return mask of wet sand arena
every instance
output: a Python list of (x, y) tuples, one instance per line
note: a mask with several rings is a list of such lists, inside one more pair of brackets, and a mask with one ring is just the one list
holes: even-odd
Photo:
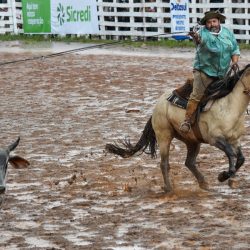
[[(1, 208), (0, 249), (123, 249), (250, 249), (250, 182), (249, 157), (250, 151), (249, 116), (246, 116), (246, 135), (242, 140), (243, 152), (246, 157), (245, 163), (238, 173), (238, 188), (232, 189), (225, 183), (219, 183), (217, 177), (220, 172), (228, 168), (227, 160), (223, 153), (207, 145), (203, 145), (198, 160), (199, 169), (204, 173), (212, 192), (202, 191), (192, 175), (184, 165), (186, 150), (182, 143), (175, 141), (170, 157), (172, 183), (175, 191), (173, 195), (165, 195), (162, 190), (163, 181), (159, 165), (160, 157), (152, 159), (147, 155), (140, 155), (126, 160), (104, 152), (105, 144), (127, 137), (136, 142), (152, 112), (157, 99), (166, 89), (173, 88), (183, 82), (191, 74), (193, 50), (184, 49), (174, 50), (125, 49), (126, 48), (97, 49), (54, 58), (1, 66), (0, 83), (1, 129), (0, 144), (3, 148), (12, 142), (20, 135), (21, 141), (14, 153), (24, 157), (29, 160), (31, 164), (28, 169), (17, 170), (9, 166), (7, 189)], [(37, 55), (56, 51), (49, 48), (36, 50), (22, 49), (15, 45), (1, 50), (1, 62), (32, 57)], [(243, 53), (240, 66), (246, 65), (249, 54)]]

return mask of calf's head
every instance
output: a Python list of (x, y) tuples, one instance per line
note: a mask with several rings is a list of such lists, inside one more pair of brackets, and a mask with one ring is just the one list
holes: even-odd
[(6, 176), (8, 165), (9, 162), (14, 168), (26, 168), (29, 164), (29, 162), (23, 158), (19, 156), (11, 156), (10, 153), (12, 151), (16, 148), (19, 143), (20, 139), (20, 136), (17, 140), (6, 148), (4, 149), (0, 149), (0, 194), (2, 194), (5, 192), (6, 186)]

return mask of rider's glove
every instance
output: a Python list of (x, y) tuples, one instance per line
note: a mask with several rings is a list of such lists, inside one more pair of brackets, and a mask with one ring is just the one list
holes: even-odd
[(193, 31), (191, 31), (187, 34), (190, 36), (191, 36), (196, 44), (200, 43), (200, 37), (198, 33)]

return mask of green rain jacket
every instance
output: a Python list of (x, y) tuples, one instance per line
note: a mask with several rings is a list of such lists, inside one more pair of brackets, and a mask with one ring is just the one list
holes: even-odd
[(197, 48), (194, 63), (194, 68), (203, 72), (212, 77), (216, 77), (223, 78), (228, 70), (230, 65), (232, 55), (240, 55), (239, 47), (233, 33), (228, 29), (221, 26), (221, 30), (218, 34), (214, 34), (204, 27), (199, 30), (199, 34), (201, 39), (201, 41)]

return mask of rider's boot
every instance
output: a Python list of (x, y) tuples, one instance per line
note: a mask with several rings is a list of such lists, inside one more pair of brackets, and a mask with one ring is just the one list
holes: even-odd
[(189, 99), (186, 110), (185, 119), (184, 121), (180, 126), (179, 130), (184, 133), (188, 133), (191, 129), (191, 127), (194, 122), (194, 115), (199, 103), (200, 102), (193, 99)]

